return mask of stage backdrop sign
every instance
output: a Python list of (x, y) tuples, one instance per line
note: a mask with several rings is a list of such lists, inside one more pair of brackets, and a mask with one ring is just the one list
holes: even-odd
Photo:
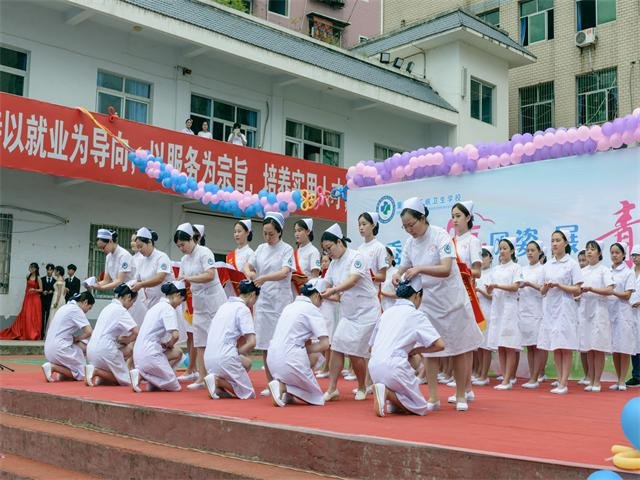
[[(526, 263), (526, 245), (530, 240), (540, 239), (549, 247), (551, 234), (557, 227), (569, 232), (568, 239), (575, 255), (591, 239), (603, 240), (606, 248), (616, 241), (623, 241), (629, 244), (640, 243), (640, 147), (519, 165), (453, 177), (438, 177), (408, 182), (349, 190), (347, 209), (348, 234), (357, 246), (361, 241), (357, 227), (357, 216), (364, 211), (375, 211), (381, 216), (378, 240), (399, 250), (407, 235), (401, 228), (400, 214), (403, 200), (413, 196), (422, 196), (430, 212), (429, 219), (431, 224), (444, 227), (453, 235), (453, 227), (450, 220), (451, 207), (458, 201), (473, 200), (475, 207), (475, 220), (472, 233), (478, 236), (482, 243), (495, 245), (500, 238), (513, 235), (517, 240), (516, 248), (520, 263)], [(605, 263), (610, 264), (609, 254), (605, 254)]]

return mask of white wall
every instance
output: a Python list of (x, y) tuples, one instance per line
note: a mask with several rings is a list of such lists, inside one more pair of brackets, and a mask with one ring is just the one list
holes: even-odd
[[(152, 83), (153, 93), (151, 123), (164, 128), (181, 129), (190, 111), (190, 93), (195, 93), (240, 105), (259, 111), (261, 126), (259, 136), (265, 150), (284, 153), (284, 120), (290, 118), (343, 132), (343, 166), (347, 167), (361, 160), (372, 158), (374, 142), (410, 149), (432, 144), (446, 144), (453, 128), (443, 125), (433, 131), (426, 122), (405, 117), (375, 108), (358, 111), (351, 108), (358, 98), (340, 95), (334, 90), (324, 89), (320, 91), (298, 84), (278, 86), (278, 79), (269, 75), (266, 69), (247, 68), (239, 58), (198, 56), (193, 58), (182, 57), (187, 47), (168, 43), (159, 43), (159, 35), (153, 41), (145, 37), (146, 31), (137, 34), (106, 27), (90, 19), (76, 26), (65, 25), (62, 12), (37, 7), (33, 3), (9, 2), (3, 4), (3, 17), (12, 19), (2, 24), (3, 43), (31, 52), (27, 93), (29, 97), (68, 106), (82, 106), (94, 111), (96, 107), (96, 72), (101, 69)], [(175, 68), (177, 64), (187, 67), (194, 73), (185, 77)], [(267, 101), (270, 109), (267, 122)]]

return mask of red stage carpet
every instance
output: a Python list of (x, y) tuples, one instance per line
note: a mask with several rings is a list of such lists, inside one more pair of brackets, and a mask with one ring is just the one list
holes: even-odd
[[(587, 464), (604, 468), (613, 468), (609, 461), (611, 444), (627, 443), (620, 425), (620, 412), (626, 401), (640, 393), (633, 389), (623, 392), (609, 391), (606, 383), (603, 392), (594, 394), (585, 392), (575, 382), (571, 382), (569, 394), (560, 396), (549, 393), (549, 383), (537, 390), (525, 390), (518, 386), (510, 391), (497, 391), (489, 387), (476, 387), (476, 401), (471, 404), (469, 412), (457, 412), (445, 400), (454, 389), (440, 387), (442, 409), (425, 417), (392, 415), (382, 418), (374, 416), (372, 398), (357, 403), (350, 392), (356, 383), (342, 381), (339, 385), (343, 399), (320, 407), (289, 405), (284, 408), (273, 407), (269, 397), (252, 400), (210, 400), (204, 390), (171, 393), (159, 392), (135, 394), (129, 388), (101, 386), (90, 388), (79, 382), (47, 383), (36, 365), (20, 365), (16, 373), (0, 373), (0, 382), (3, 387), (80, 398), (177, 410), (221, 417), (228, 417), (351, 435), (369, 436), (480, 451), (499, 456), (514, 456), (551, 462)], [(263, 372), (258, 371), (251, 374), (257, 393), (266, 385)]]

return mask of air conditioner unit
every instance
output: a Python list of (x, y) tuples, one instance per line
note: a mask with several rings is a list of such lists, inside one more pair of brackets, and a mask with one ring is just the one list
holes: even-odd
[(597, 39), (596, 30), (595, 28), (587, 28), (589, 29), (582, 30), (576, 33), (575, 42), (577, 47), (582, 48), (595, 44)]

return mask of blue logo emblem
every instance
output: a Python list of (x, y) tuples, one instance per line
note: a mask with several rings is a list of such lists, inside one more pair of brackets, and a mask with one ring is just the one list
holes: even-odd
[(212, 265), (214, 264), (214, 260), (212, 258), (208, 258), (207, 263), (209, 264), (207, 265)]
[(128, 268), (128, 264), (127, 262), (123, 262), (122, 267), (123, 270), (126, 270)]
[(362, 266), (362, 262), (360, 260), (356, 260), (354, 263), (354, 266), (356, 269), (360, 269)]
[(444, 247), (444, 251), (446, 254), (450, 254), (452, 250), (450, 244), (448, 244)]
[(396, 202), (392, 197), (388, 195), (383, 195), (378, 201), (376, 207), (376, 211), (379, 216), (379, 222), (384, 223), (389, 223), (395, 215), (396, 211)]

